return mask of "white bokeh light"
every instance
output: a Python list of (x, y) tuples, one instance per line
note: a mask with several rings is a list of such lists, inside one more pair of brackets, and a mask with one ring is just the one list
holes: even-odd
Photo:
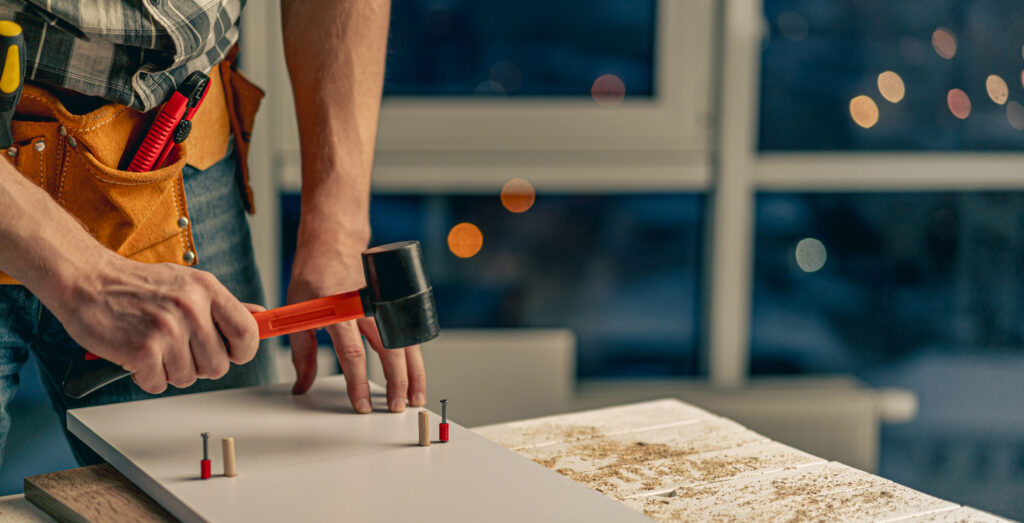
[(809, 273), (818, 271), (825, 265), (827, 258), (827, 254), (826, 249), (822, 242), (814, 238), (806, 238), (798, 241), (795, 251), (795, 255), (796, 261), (801, 270)]

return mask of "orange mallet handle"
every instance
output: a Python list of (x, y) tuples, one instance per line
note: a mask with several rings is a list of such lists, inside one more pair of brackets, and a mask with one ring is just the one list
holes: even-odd
[(262, 339), (321, 327), (366, 316), (361, 292), (357, 290), (259, 312), (253, 313), (259, 328), (259, 338)]

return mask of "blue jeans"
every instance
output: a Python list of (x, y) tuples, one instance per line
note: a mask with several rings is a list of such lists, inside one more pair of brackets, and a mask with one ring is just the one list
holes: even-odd
[[(154, 397), (136, 386), (131, 379), (123, 379), (78, 400), (64, 396), (60, 387), (73, 358), (83, 358), (84, 351), (67, 333), (50, 311), (22, 286), (0, 285), (0, 464), (11, 422), (6, 408), (18, 389), (20, 369), (32, 352), (38, 359), (41, 374), (52, 403), (59, 415), (75, 457), (83, 465), (101, 463), (101, 459), (66, 430), (66, 410), (76, 408), (143, 399)], [(225, 158), (202, 172), (186, 165), (184, 172), (185, 191), (198, 259), (197, 268), (213, 273), (239, 300), (246, 302), (263, 303), (263, 294), (255, 262), (250, 233), (237, 180), (233, 149)], [(275, 379), (274, 357), (266, 347), (250, 363), (233, 368), (220, 380), (200, 380), (186, 389), (169, 388), (162, 396), (273, 383)]]

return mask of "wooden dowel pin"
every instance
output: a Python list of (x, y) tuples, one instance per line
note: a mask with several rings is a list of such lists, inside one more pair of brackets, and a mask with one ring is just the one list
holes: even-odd
[(429, 414), (428, 410), (422, 410), (418, 412), (419, 432), (419, 446), (426, 447), (430, 446)]
[(235, 452), (234, 439), (231, 437), (222, 438), (222, 449), (223, 473), (225, 477), (236, 477), (237, 475), (235, 460)]

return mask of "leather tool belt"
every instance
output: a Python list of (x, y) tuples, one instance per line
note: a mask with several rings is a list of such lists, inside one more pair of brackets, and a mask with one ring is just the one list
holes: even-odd
[[(236, 70), (237, 46), (227, 58), (209, 73), (211, 82), (208, 94), (192, 120), (192, 131), (187, 139), (172, 150), (163, 166), (149, 172), (130, 172), (125, 170), (158, 110), (143, 114), (121, 104), (108, 104), (82, 115), (71, 114), (51, 90), (26, 83), (12, 125), (13, 145), (6, 152), (0, 151), (23, 175), (45, 190), (68, 212), (77, 218), (87, 231), (101, 243), (121, 255), (137, 261), (152, 263), (169, 262), (185, 265), (198, 263), (184, 191), (183, 169), (186, 164), (203, 170), (223, 159), (227, 152), (230, 138), (234, 136), (237, 167), (247, 211), (254, 211), (246, 159), (254, 120), (263, 92)], [(13, 278), (0, 271), (0, 284), (17, 284)]]

